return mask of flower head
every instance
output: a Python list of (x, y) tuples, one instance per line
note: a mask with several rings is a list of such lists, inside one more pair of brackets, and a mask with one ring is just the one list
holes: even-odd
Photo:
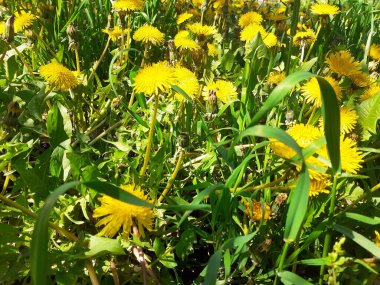
[(305, 31), (297, 32), (294, 37), (293, 39), (293, 43), (297, 46), (302, 45), (306, 45), (306, 44), (310, 45), (315, 42), (316, 38), (317, 38), (316, 35), (312, 29), (308, 29)]
[(123, 33), (122, 29), (118, 26), (116, 26), (112, 29), (102, 29), (102, 33), (103, 32), (107, 34), (108, 34), (112, 41), (115, 42), (121, 37), (124, 32), (124, 34), (126, 33), (125, 29)]
[(137, 93), (145, 93), (145, 95), (150, 95), (157, 94), (160, 92), (165, 92), (169, 89), (172, 84), (175, 84), (175, 77), (174, 68), (170, 67), (166, 62), (160, 62), (147, 66), (139, 70), (138, 73), (134, 79), (135, 81), (133, 85), (134, 89)]
[(322, 16), (333, 15), (337, 14), (340, 12), (338, 7), (334, 5), (324, 4), (315, 4), (311, 6), (311, 12), (316, 15)]
[(60, 90), (66, 91), (77, 86), (78, 82), (77, 78), (74, 73), (74, 72), (68, 69), (61, 64), (54, 61), (46, 65), (40, 67), (40, 75), (51, 85), (56, 88)]
[[(308, 81), (302, 88), (301, 91), (307, 102), (317, 107), (321, 107), (322, 105), (322, 97), (319, 84), (317, 79), (314, 77)], [(338, 82), (334, 79), (333, 78), (328, 76), (328, 77), (323, 78), (327, 80), (333, 88), (337, 98), (339, 100), (342, 98), (341, 89)]]
[(271, 211), (270, 207), (268, 203), (262, 203), (255, 200), (252, 200), (252, 204), (244, 199), (243, 202), (245, 206), (246, 210), (245, 211), (246, 213), (253, 221), (258, 222), (262, 220), (266, 221), (270, 219)]
[(208, 56), (214, 57), (215, 56), (218, 54), (217, 49), (218, 48), (214, 45), (216, 44), (211, 43), (207, 43)]
[(285, 72), (275, 71), (270, 73), (267, 79), (267, 82), (273, 85), (278, 85), (281, 81), (285, 79), (286, 75), (286, 73)]
[(209, 96), (210, 91), (214, 91), (216, 95), (217, 99), (224, 103), (227, 103), (232, 101), (236, 99), (237, 97), (237, 92), (235, 87), (232, 82), (223, 80), (219, 80), (215, 82), (211, 82), (205, 86), (204, 90), (203, 91), (203, 95), (206, 101)]
[[(357, 123), (358, 117), (357, 113), (354, 109), (346, 107), (341, 107), (340, 110), (340, 130), (341, 134), (347, 134), (351, 132), (354, 128)], [(323, 128), (323, 118), (321, 118), (320, 123), (319, 125), (322, 130)]]
[(378, 93), (380, 93), (380, 84), (376, 83), (377, 84), (373, 84), (368, 88), (364, 91), (360, 97), (360, 101), (364, 101), (374, 96)]
[(328, 192), (330, 191), (325, 188), (331, 185), (331, 184), (332, 183), (325, 179), (319, 180), (315, 179), (311, 179), (310, 182), (309, 196), (315, 197), (316, 196), (322, 193), (330, 193)]
[(356, 86), (360, 87), (364, 87), (369, 86), (372, 82), (372, 78), (367, 73), (363, 72), (359, 72), (357, 73), (356, 73), (349, 75), (349, 77), (353, 82)]
[(199, 49), (200, 48), (198, 44), (192, 39), (191, 40), (189, 31), (179, 31), (175, 37), (174, 38), (174, 44), (176, 47), (177, 48), (181, 50), (187, 49), (191, 51), (194, 51)]
[(22, 12), (17, 12), (15, 13), (14, 30), (16, 33), (24, 30), (32, 25), (34, 21), (37, 17), (33, 14), (30, 12), (20, 11)]
[[(93, 217), (97, 218), (102, 217), (102, 219), (95, 226), (106, 226), (97, 234), (100, 236), (114, 237), (121, 228), (123, 228), (123, 235), (128, 236), (132, 227), (134, 222), (137, 224), (140, 233), (144, 236), (144, 228), (151, 230), (152, 228), (154, 214), (151, 208), (143, 206), (138, 206), (126, 203), (106, 195), (105, 195), (98, 199), (102, 204), (94, 210)], [(147, 202), (151, 202), (140, 187), (133, 184), (121, 185), (120, 188), (125, 191)]]
[(193, 17), (193, 14), (185, 12), (185, 13), (180, 14), (177, 19), (177, 25), (181, 25), (179, 24), (183, 23), (189, 19)]
[(148, 44), (157, 45), (162, 44), (164, 40), (164, 33), (160, 32), (157, 28), (149, 25), (144, 25), (137, 29), (134, 34), (133, 38), (134, 40), (143, 42), (144, 44)]
[(259, 13), (251, 11), (240, 16), (238, 24), (239, 24), (239, 26), (243, 28), (249, 25), (254, 23), (256, 24), (260, 24), (263, 20), (262, 16)]
[(369, 53), (369, 57), (370, 57), (375, 60), (378, 61), (380, 61), (380, 45), (374, 44), (373, 43), (370, 47)]
[(257, 24), (254, 23), (247, 26), (241, 31), (240, 38), (243, 41), (249, 41), (254, 39), (257, 34), (262, 33), (260, 34), (265, 34), (265, 30), (264, 27), (258, 24)]
[(215, 34), (216, 32), (215, 26), (203, 25), (200, 23), (194, 23), (192, 24), (188, 24), (187, 27), (191, 32), (198, 36), (210, 36)]
[(144, 1), (140, 0), (118, 0), (112, 4), (112, 8), (117, 11), (133, 12), (134, 11), (142, 10), (144, 5)]
[(341, 76), (348, 76), (354, 74), (360, 73), (359, 62), (356, 61), (348, 51), (340, 51), (333, 53), (329, 54), (327, 58), (326, 57), (326, 62), (331, 70)]
[(376, 234), (375, 240), (375, 244), (378, 246), (380, 246), (380, 233), (379, 232), (375, 230), (375, 236)]
[(270, 32), (270, 33), (265, 32), (265, 33), (262, 34), (263, 40), (264, 43), (267, 48), (271, 48), (277, 45), (278, 40), (275, 34)]
[[(186, 92), (187, 95), (191, 98), (195, 97), (198, 95), (199, 89), (199, 84), (197, 79), (194, 73), (184, 67), (176, 67), (175, 70), (176, 79), (177, 83), (176, 85)], [(185, 99), (181, 94), (175, 93), (175, 98), (179, 100), (179, 101), (183, 101)]]

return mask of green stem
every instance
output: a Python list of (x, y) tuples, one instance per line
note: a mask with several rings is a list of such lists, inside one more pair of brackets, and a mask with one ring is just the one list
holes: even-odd
[(287, 75), (289, 74), (291, 58), (293, 46), (293, 39), (294, 35), (295, 35), (299, 17), (300, 1), (301, 0), (295, 0), (293, 6), (293, 11), (291, 29), (290, 36), (288, 53), (287, 58), (285, 69)]
[(94, 139), (89, 143), (90, 146), (94, 144), (103, 137), (109, 133), (113, 130), (119, 127), (125, 122), (122, 121), (120, 121), (116, 123), (106, 130), (104, 131), (100, 134)]
[(289, 249), (289, 243), (287, 242), (286, 241), (282, 251), (280, 258), (280, 260), (277, 273), (273, 284), (276, 285), (277, 285), (278, 279), (278, 273), (282, 272), (283, 270), (284, 265), (288, 249)]
[(22, 54), (22, 53), (19, 52), (16, 46), (12, 43), (10, 43), (10, 46), (15, 50), (17, 54), (20, 58), (22, 62), (28, 71), (30, 75), (34, 78), (36, 76), (34, 76), (32, 68), (30, 66)]
[[(335, 174), (334, 176), (332, 189), (330, 193), (330, 203), (328, 219), (328, 231), (326, 234), (324, 242), (322, 258), (323, 258), (327, 257), (329, 250), (332, 236), (331, 231), (331, 230), (333, 223), (334, 213), (336, 201), (337, 180), (337, 175)], [(319, 284), (322, 285), (323, 283), (323, 278), (325, 269), (325, 265), (322, 265), (320, 269)]]
[(109, 46), (111, 38), (110, 39), (110, 35), (107, 40), (107, 42), (100, 57), (96, 63), (87, 81), (90, 82), (95, 74), (96, 71), (105, 55), (106, 52)]
[(158, 94), (155, 94), (154, 97), (155, 102), (154, 103), (154, 109), (150, 124), (150, 128), (148, 138), (146, 153), (145, 154), (143, 166), (140, 172), (140, 177), (142, 177), (145, 173), (147, 169), (148, 164), (151, 150), (151, 146), (153, 138), (154, 133), (154, 129), (157, 115), (158, 109), (158, 100), (159, 102)]
[(161, 203), (170, 190), (180, 169), (181, 168), (185, 152), (184, 150), (181, 150), (179, 157), (174, 170), (164, 190), (161, 195), (157, 201), (159, 203)]

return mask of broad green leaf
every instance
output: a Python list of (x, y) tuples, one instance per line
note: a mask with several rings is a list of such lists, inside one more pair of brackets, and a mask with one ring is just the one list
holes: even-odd
[(300, 67), (296, 70), (303, 71), (310, 71), (311, 69), (318, 60), (318, 57), (315, 57), (306, 62), (302, 63)]
[(174, 254), (171, 252), (167, 252), (165, 253), (159, 257), (159, 262), (163, 264), (166, 268), (174, 268), (178, 265), (177, 264), (175, 260)]
[(49, 265), (48, 262), (48, 227), (49, 217), (50, 213), (56, 202), (58, 198), (70, 189), (80, 184), (81, 183), (77, 181), (73, 181), (62, 185), (53, 191), (50, 195), (46, 200), (44, 205), (39, 214), (33, 231), (31, 245), (31, 271), (32, 283), (35, 285), (42, 285), (46, 284)]
[(278, 275), (283, 283), (291, 284), (296, 285), (311, 285), (313, 284), (309, 282), (303, 278), (296, 274), (289, 271), (281, 271), (283, 272), (279, 272)]
[(65, 131), (65, 129), (63, 117), (59, 109), (58, 104), (57, 102), (53, 107), (48, 113), (47, 122), (47, 128), (50, 139), (50, 144), (51, 144), (53, 148), (55, 148), (62, 142), (68, 139), (69, 138)]
[(376, 225), (380, 224), (380, 217), (370, 217), (356, 213), (347, 212), (343, 214), (342, 215), (342, 216), (355, 220), (361, 222), (372, 225)]
[(206, 274), (204, 282), (205, 285), (215, 285), (217, 281), (217, 278), (220, 267), (222, 255), (222, 250), (218, 250), (212, 255), (208, 262), (206, 269)]
[(376, 133), (376, 128), (377, 122), (380, 118), (380, 92), (374, 96), (366, 100), (359, 104), (358, 109), (357, 108), (359, 118), (359, 122), (362, 127), (362, 140), (368, 140), (371, 135)]
[(125, 252), (119, 241), (115, 239), (105, 238), (106, 237), (89, 236), (91, 237), (85, 239), (85, 241), (88, 245), (88, 251), (84, 252), (84, 255), (80, 256), (76, 256), (79, 258), (91, 258), (96, 257), (110, 253), (110, 254), (117, 255), (123, 255), (126, 253)]
[(362, 235), (346, 227), (341, 225), (336, 224), (332, 227), (334, 227), (334, 229), (351, 239), (365, 249), (370, 253), (374, 255), (375, 257), (380, 258), (380, 247)]

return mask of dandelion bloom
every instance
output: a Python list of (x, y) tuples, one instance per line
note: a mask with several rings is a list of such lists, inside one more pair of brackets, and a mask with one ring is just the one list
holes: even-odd
[(338, 7), (334, 5), (324, 4), (315, 4), (311, 6), (311, 12), (316, 15), (322, 16), (333, 15), (337, 14), (340, 12)]
[(172, 84), (175, 84), (175, 74), (174, 69), (165, 62), (160, 62), (147, 66), (139, 70), (134, 80), (135, 81), (133, 85), (134, 89), (137, 93), (143, 93), (146, 95), (150, 95), (157, 94), (160, 92), (165, 92), (169, 90)]
[(297, 46), (307, 45), (306, 44), (310, 45), (315, 42), (316, 38), (317, 38), (316, 35), (312, 29), (308, 29), (305, 31), (297, 32), (293, 38), (293, 43)]
[(325, 188), (331, 185), (331, 184), (332, 183), (325, 179), (322, 180), (312, 179), (310, 181), (309, 196), (314, 197), (322, 193), (330, 193), (328, 192), (330, 191)]
[(102, 29), (102, 33), (103, 32), (107, 34), (108, 34), (112, 41), (115, 42), (121, 37), (124, 32), (125, 35), (126, 31), (125, 29), (123, 33), (122, 29), (118, 26), (113, 27), (115, 28), (109, 29)]
[(327, 58), (326, 57), (326, 62), (331, 70), (341, 76), (348, 76), (354, 74), (360, 73), (360, 63), (353, 58), (351, 54), (347, 51), (340, 51), (333, 53), (329, 54)]
[(249, 41), (254, 39), (256, 35), (260, 33), (263, 34), (265, 33), (265, 30), (263, 26), (254, 23), (247, 26), (241, 31), (240, 38), (243, 41)]
[(61, 64), (55, 61), (54, 61), (46, 65), (40, 67), (40, 74), (51, 86), (60, 90), (66, 91), (77, 86), (78, 85), (78, 81), (73, 71), (70, 70)]
[[(245, 212), (253, 221), (258, 222), (262, 220), (266, 221), (270, 219), (271, 211), (270, 207), (268, 203), (263, 203), (253, 200), (252, 199), (252, 203), (249, 202), (244, 199), (243, 201), (246, 209)], [(263, 209), (264, 207), (264, 211), (263, 213)]]
[(374, 96), (378, 93), (380, 93), (380, 84), (376, 83), (377, 84), (373, 84), (362, 93), (360, 97), (360, 101), (364, 101), (368, 99), (373, 97)]
[[(176, 81), (177, 81), (176, 85), (186, 92), (187, 95), (191, 98), (193, 98), (197, 96), (199, 91), (199, 84), (197, 79), (194, 73), (184, 67), (176, 67), (175, 69)], [(180, 94), (176, 92), (174, 97), (180, 101), (183, 101), (185, 98)]]
[(227, 103), (232, 101), (236, 99), (237, 97), (237, 92), (235, 87), (232, 82), (223, 80), (219, 80), (215, 82), (210, 82), (210, 83), (206, 85), (203, 91), (203, 95), (206, 101), (209, 96), (209, 92), (211, 91), (215, 91), (215, 92), (217, 99), (224, 103)]
[(137, 29), (134, 34), (133, 37), (134, 40), (143, 42), (144, 44), (148, 44), (157, 45), (162, 44), (164, 40), (164, 33), (160, 32), (157, 28), (149, 25), (144, 25)]
[(194, 23), (192, 24), (188, 24), (187, 27), (191, 32), (198, 36), (210, 36), (216, 33), (216, 31), (215, 26), (203, 25), (200, 23)]
[(175, 47), (181, 50), (187, 49), (191, 51), (194, 51), (199, 49), (200, 48), (198, 44), (192, 39), (190, 37), (190, 32), (188, 31), (179, 31), (175, 37), (174, 38), (174, 43)]
[[(302, 94), (305, 98), (308, 103), (312, 104), (317, 107), (321, 107), (322, 105), (322, 97), (319, 84), (317, 79), (314, 77), (308, 81), (301, 89)], [(329, 76), (328, 76), (324, 78), (324, 79), (329, 82), (333, 89), (335, 93), (338, 100), (342, 99), (341, 89), (339, 83), (333, 78)]]
[(379, 232), (375, 230), (375, 236), (376, 234), (375, 240), (375, 244), (378, 246), (380, 246), (380, 233)]
[(207, 43), (207, 46), (208, 56), (214, 57), (215, 56), (218, 54), (217, 49), (217, 47), (212, 43)]
[(21, 11), (20, 13), (18, 12), (15, 13), (14, 30), (16, 33), (24, 30), (28, 28), (32, 25), (34, 21), (37, 17), (33, 14), (30, 12)]
[(278, 41), (276, 35), (273, 33), (266, 33), (266, 32), (262, 34), (263, 40), (264, 43), (267, 48), (271, 48), (277, 45)]
[[(357, 145), (356, 144), (353, 140), (348, 137), (344, 138), (343, 134), (340, 137), (340, 147), (341, 165), (342, 169), (349, 173), (353, 174), (357, 174), (358, 171), (362, 168), (361, 164), (363, 161), (363, 157), (362, 152), (357, 149)], [(326, 158), (328, 158), (328, 154), (326, 146), (317, 153)]]
[(3, 21), (4, 22), (0, 22), (0, 35), (4, 34), (5, 32), (6, 27), (6, 23)]
[(370, 85), (373, 81), (371, 77), (367, 73), (363, 72), (360, 72), (356, 73), (349, 75), (349, 77), (356, 86), (361, 87), (365, 87)]
[[(98, 199), (102, 204), (94, 210), (93, 217), (96, 218), (102, 217), (100, 221), (96, 223), (96, 226), (105, 226), (98, 234), (98, 236), (106, 236), (110, 238), (114, 237), (122, 227), (124, 237), (128, 236), (135, 221), (137, 225), (140, 233), (144, 236), (144, 228), (151, 230), (152, 228), (154, 214), (151, 208), (143, 206), (138, 206), (126, 203), (106, 195), (105, 195)], [(151, 202), (140, 187), (133, 184), (121, 185), (120, 188), (125, 191), (147, 202)]]
[(286, 74), (285, 72), (275, 71), (273, 72), (271, 72), (268, 77), (267, 80), (268, 83), (273, 85), (277, 85), (283, 80), (286, 78)]
[(380, 61), (380, 46), (376, 44), (372, 44), (370, 47), (369, 53), (369, 57), (370, 57), (375, 60), (378, 61)]
[[(351, 132), (354, 128), (357, 123), (358, 118), (359, 118), (355, 109), (350, 108), (346, 107), (341, 107), (340, 110), (340, 130), (341, 134), (347, 134)], [(321, 118), (320, 123), (320, 128), (323, 129), (323, 118)]]
[(179, 25), (184, 22), (193, 17), (193, 14), (186, 12), (181, 14), (178, 17), (176, 23), (177, 21), (177, 25)]
[(238, 24), (239, 24), (239, 26), (243, 28), (249, 25), (254, 23), (256, 24), (260, 24), (263, 20), (262, 16), (259, 13), (251, 11), (240, 16)]
[(134, 11), (142, 10), (144, 5), (144, 1), (140, 0), (118, 0), (112, 4), (112, 8), (117, 11), (133, 12)]
[[(299, 124), (295, 124), (288, 129), (287, 132), (297, 143), (301, 148), (305, 148), (318, 139), (323, 136), (323, 132), (319, 128), (309, 125)], [(311, 166), (309, 169), (309, 175), (311, 179), (315, 179), (320, 180), (324, 179), (329, 176), (325, 173), (323, 173), (327, 170), (325, 164), (315, 157), (311, 156), (306, 159), (306, 163)], [(275, 154), (283, 158), (288, 159), (293, 157), (297, 154), (293, 149), (281, 142), (270, 139), (270, 147)], [(300, 171), (301, 167), (297, 165), (297, 170)], [(319, 154), (319, 150), (317, 150), (318, 155)]]

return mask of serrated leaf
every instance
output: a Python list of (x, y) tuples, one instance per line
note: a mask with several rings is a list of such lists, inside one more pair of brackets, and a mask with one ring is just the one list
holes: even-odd
[(359, 118), (359, 122), (362, 127), (362, 139), (364, 140), (368, 140), (372, 134), (376, 133), (376, 126), (377, 122), (380, 118), (380, 93), (377, 93), (376, 95), (360, 103), (357, 109)]

